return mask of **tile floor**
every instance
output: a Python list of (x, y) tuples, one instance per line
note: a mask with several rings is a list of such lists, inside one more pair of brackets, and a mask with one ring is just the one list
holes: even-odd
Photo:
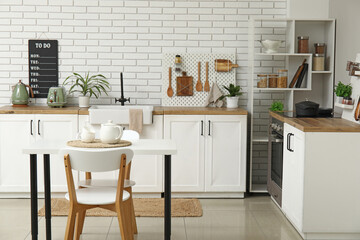
[[(172, 239), (177, 240), (217, 240), (221, 239), (232, 240), (300, 240), (302, 239), (276, 206), (269, 197), (263, 196), (255, 196), (242, 199), (203, 199), (201, 202), (203, 209), (203, 216), (191, 218), (172, 218)], [(31, 240), (30, 229), (30, 200), (26, 199), (0, 199), (0, 239), (15, 240)], [(81, 239), (86, 240), (106, 240), (121, 239), (117, 219), (112, 217), (86, 217), (84, 228)], [(137, 240), (159, 240), (163, 239), (163, 218), (156, 218), (143, 217), (137, 219), (139, 234), (134, 238)], [(63, 240), (64, 236), (66, 221), (66, 217), (52, 217), (52, 232), (53, 240)], [(45, 239), (45, 224), (44, 217), (39, 217), (39, 239)], [(43, 201), (39, 200), (39, 207), (43, 206)]]

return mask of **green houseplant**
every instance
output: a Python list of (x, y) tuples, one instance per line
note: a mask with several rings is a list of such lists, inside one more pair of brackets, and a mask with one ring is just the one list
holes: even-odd
[(343, 84), (340, 80), (336, 86), (335, 84), (335, 88), (334, 91), (337, 97), (337, 102), (342, 103), (344, 103), (344, 100), (348, 102), (353, 102), (351, 100), (352, 88), (351, 84)]
[(220, 100), (221, 100), (226, 97), (227, 104), (227, 108), (237, 108), (238, 106), (238, 100), (240, 95), (241, 97), (242, 93), (241, 91), (240, 93), (241, 88), (240, 86), (236, 86), (233, 84), (229, 84), (229, 86), (223, 86), (228, 92), (228, 94), (221, 97)]
[(110, 90), (110, 85), (106, 77), (100, 74), (90, 76), (89, 72), (83, 76), (79, 74), (74, 72), (73, 74), (69, 76), (64, 80), (63, 85), (72, 84), (69, 90), (69, 94), (73, 93), (78, 92), (80, 93), (79, 98), (79, 107), (89, 107), (90, 97), (94, 95), (97, 99), (102, 93), (102, 92), (108, 95), (107, 91)]
[(270, 110), (273, 111), (283, 111), (284, 107), (283, 103), (280, 101), (274, 101), (271, 105)]

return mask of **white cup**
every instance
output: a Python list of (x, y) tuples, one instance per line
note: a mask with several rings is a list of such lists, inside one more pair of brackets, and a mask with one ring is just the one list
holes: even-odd
[(81, 140), (82, 142), (89, 143), (93, 142), (95, 139), (95, 134), (94, 132), (84, 131), (79, 133), (77, 138)]

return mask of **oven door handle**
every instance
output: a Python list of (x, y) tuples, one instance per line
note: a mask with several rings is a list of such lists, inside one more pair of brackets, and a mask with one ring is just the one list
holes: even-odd
[(282, 138), (276, 138), (272, 137), (271, 139), (271, 143), (272, 142), (280, 143), (284, 141), (283, 140)]

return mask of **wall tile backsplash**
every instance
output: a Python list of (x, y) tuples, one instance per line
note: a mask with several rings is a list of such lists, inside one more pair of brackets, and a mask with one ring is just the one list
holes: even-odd
[[(124, 80), (125, 96), (131, 98), (131, 104), (142, 104), (161, 105), (162, 91), (162, 52), (213, 53), (235, 53), (239, 67), (236, 71), (236, 80), (246, 93), (247, 82), (248, 48), (248, 19), (252, 17), (275, 18), (284, 18), (286, 14), (286, 0), (269, 0), (247, 1), (241, 0), (225, 1), (221, 0), (211, 1), (166, 1), (76, 0), (0, 0), (0, 105), (10, 104), (11, 86), (21, 79), (28, 84), (28, 39), (57, 39), (59, 46), (59, 84), (73, 72), (101, 73), (108, 77), (112, 87), (108, 97), (104, 95), (98, 100), (92, 99), (92, 103), (107, 104), (114, 103), (114, 98), (120, 96), (120, 71), (124, 72)], [(282, 35), (283, 31), (275, 26), (263, 26), (264, 33)], [(247, 94), (243, 94), (240, 101), (240, 107), (247, 108)], [(271, 100), (273, 94), (266, 94), (267, 99), (258, 98), (258, 103), (261, 107), (261, 101)], [(71, 95), (68, 99), (70, 103), (76, 104), (78, 100)], [(260, 175), (266, 161), (259, 162)], [(263, 60), (260, 66), (271, 67)]]

